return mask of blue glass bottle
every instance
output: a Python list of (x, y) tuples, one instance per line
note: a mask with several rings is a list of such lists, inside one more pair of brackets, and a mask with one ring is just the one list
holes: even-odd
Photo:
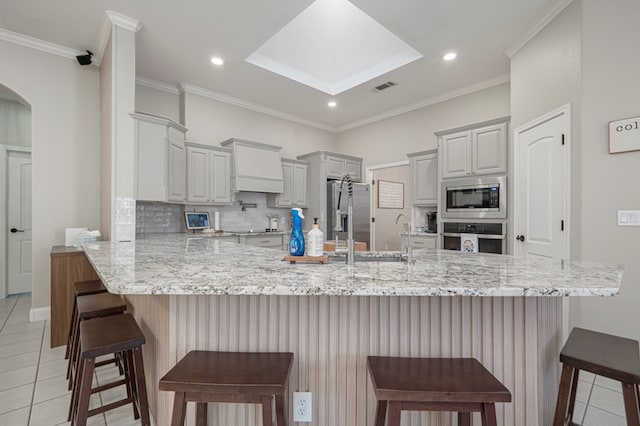
[(302, 219), (304, 219), (302, 209), (298, 208), (291, 208), (292, 216), (292, 227), (289, 246), (290, 250), (290, 254), (293, 256), (303, 256), (305, 252), (305, 243), (304, 236), (302, 230)]

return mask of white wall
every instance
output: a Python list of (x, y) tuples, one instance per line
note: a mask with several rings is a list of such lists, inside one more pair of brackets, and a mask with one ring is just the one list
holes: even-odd
[(640, 3), (636, 0), (614, 0), (603, 2), (596, 0), (583, 0), (582, 79), (582, 149), (580, 153), (581, 169), (577, 178), (582, 196), (580, 211), (582, 218), (578, 231), (582, 235), (579, 254), (582, 259), (620, 263), (624, 265), (625, 273), (620, 296), (613, 298), (580, 298), (572, 300), (572, 323), (575, 325), (640, 339), (640, 328), (638, 324), (640, 300), (640, 251), (637, 244), (640, 239), (640, 227), (617, 227), (617, 209), (640, 209), (640, 189), (638, 174), (640, 163), (640, 151), (616, 154), (608, 154), (608, 122), (640, 115), (640, 58), (637, 53), (640, 36)]
[(274, 145), (282, 147), (281, 155), (285, 158), (294, 158), (298, 155), (320, 150), (332, 151), (335, 147), (335, 135), (330, 132), (300, 124), (261, 113), (237, 107), (198, 95), (184, 92), (183, 97), (185, 125), (188, 130), (186, 140), (216, 146), (221, 142), (230, 138), (237, 138)]
[(174, 94), (140, 85), (136, 85), (136, 92), (135, 107), (136, 111), (141, 112), (158, 115), (170, 118), (179, 123), (180, 123), (180, 97), (178, 94)]
[(0, 83), (18, 94), (30, 104), (32, 109), (33, 211), (33, 308), (50, 306), (50, 267), (49, 254), (52, 246), (64, 244), (64, 228), (76, 226), (99, 227), (99, 194), (100, 190), (99, 171), (99, 80), (98, 69), (94, 67), (81, 67), (75, 61), (41, 52), (36, 50), (0, 41), (0, 55), (2, 62), (0, 69)]
[(570, 224), (572, 235), (571, 258), (624, 264), (625, 272), (620, 296), (612, 298), (571, 298), (571, 326), (578, 326), (639, 339), (640, 330), (637, 326), (637, 307), (640, 300), (640, 268), (637, 245), (640, 234), (640, 228), (625, 228), (616, 226), (616, 209), (640, 209), (640, 186), (636, 186), (640, 152), (608, 155), (608, 121), (640, 115), (638, 100), (640, 96), (640, 58), (628, 52), (635, 51), (640, 32), (636, 17), (640, 14), (640, 4), (635, 0), (613, 0), (609, 2), (594, 0), (575, 0), (545, 28), (512, 58), (512, 121), (515, 127), (567, 102), (572, 103), (572, 213)]
[(372, 165), (383, 164), (407, 159), (406, 154), (436, 148), (438, 139), (434, 136), (435, 132), (510, 115), (509, 94), (509, 84), (506, 83), (466, 95), (367, 125), (340, 133), (337, 139), (336, 152), (362, 157), (364, 161), (364, 167)]

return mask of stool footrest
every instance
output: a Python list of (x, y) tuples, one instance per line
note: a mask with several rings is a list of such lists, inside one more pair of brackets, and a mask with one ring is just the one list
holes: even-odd
[(122, 379), (117, 381), (108, 383), (103, 385), (101, 385), (91, 389), (91, 394), (92, 394), (113, 388), (119, 386), (124, 385), (128, 382), (124, 379)]
[(134, 403), (133, 397), (129, 397), (94, 409), (88, 411), (87, 417), (90, 417), (119, 407), (130, 403)]

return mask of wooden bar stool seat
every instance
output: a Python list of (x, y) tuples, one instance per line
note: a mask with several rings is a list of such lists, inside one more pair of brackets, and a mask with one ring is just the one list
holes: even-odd
[[(69, 382), (68, 388), (71, 390), (74, 380), (74, 374), (77, 369), (79, 362), (80, 344), (79, 346), (80, 330), (80, 324), (86, 320), (114, 315), (123, 314), (127, 307), (125, 302), (120, 296), (106, 292), (80, 296), (76, 298), (76, 316), (73, 327), (71, 346), (67, 371), (67, 378)], [(103, 362), (99, 365), (116, 362), (116, 358)]]
[(74, 295), (72, 313), (72, 317), (69, 324), (69, 328), (65, 359), (69, 358), (71, 351), (71, 344), (73, 337), (74, 326), (77, 316), (77, 298), (80, 296), (103, 293), (108, 292), (106, 288), (102, 283), (101, 280), (91, 280), (87, 281), (74, 282), (73, 286), (74, 290)]
[[(73, 425), (85, 426), (88, 417), (128, 404), (132, 402), (134, 415), (136, 419), (140, 418), (142, 426), (149, 426), (150, 422), (142, 353), (142, 346), (145, 342), (145, 337), (131, 314), (123, 314), (84, 321), (80, 322), (80, 362), (72, 395), (71, 414), (71, 420)], [(92, 389), (92, 381), (97, 357), (117, 353), (123, 354), (125, 374), (124, 379), (115, 381)], [(126, 385), (127, 397), (103, 406), (89, 410), (89, 402), (91, 394), (121, 385)]]
[(262, 404), (263, 426), (272, 426), (272, 396), (275, 400), (276, 425), (286, 426), (286, 421), (284, 401), (285, 388), (293, 358), (293, 353), (254, 353), (191, 351), (159, 381), (159, 390), (175, 392), (172, 422), (172, 426), (184, 425), (186, 406), (187, 401), (196, 402), (196, 425), (201, 426), (207, 425), (207, 402), (245, 403)]
[(638, 341), (575, 327), (571, 333), (560, 354), (560, 361), (562, 365), (562, 372), (555, 413), (554, 426), (559, 426), (567, 424), (572, 425), (579, 374), (580, 369), (621, 382), (627, 424), (631, 426), (640, 426), (640, 350)]
[(400, 426), (401, 411), (445, 411), (458, 412), (458, 426), (471, 426), (471, 412), (481, 412), (482, 426), (496, 426), (495, 403), (511, 401), (511, 395), (508, 389), (488, 371), (475, 358), (413, 358), (369, 356), (367, 362), (368, 369), (378, 401), (375, 426), (384, 426), (388, 411), (388, 426)]

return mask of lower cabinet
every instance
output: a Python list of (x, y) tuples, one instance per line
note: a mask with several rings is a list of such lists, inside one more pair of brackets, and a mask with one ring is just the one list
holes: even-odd
[(99, 278), (86, 256), (83, 249), (74, 247), (53, 246), (50, 254), (51, 270), (50, 296), (51, 310), (51, 348), (67, 344), (68, 335), (75, 295), (73, 284), (80, 281), (95, 280)]
[(239, 238), (239, 243), (244, 244), (261, 247), (272, 248), (284, 248), (285, 238), (285, 234), (279, 234), (275, 235), (241, 235)]
[[(423, 248), (435, 249), (437, 244), (437, 234), (430, 234), (426, 235), (418, 234), (411, 234), (411, 247), (416, 249)], [(406, 233), (402, 233), (401, 246), (403, 250), (407, 247), (408, 243), (408, 238)]]

